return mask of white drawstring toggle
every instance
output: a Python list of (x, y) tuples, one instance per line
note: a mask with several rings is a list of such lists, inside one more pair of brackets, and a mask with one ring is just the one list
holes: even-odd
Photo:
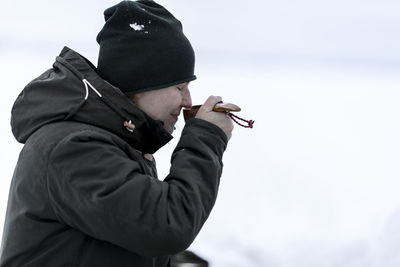
[(133, 132), (134, 128), (135, 130), (135, 126), (131, 121), (130, 119), (129, 121), (125, 121), (124, 124), (124, 125), (128, 131)]

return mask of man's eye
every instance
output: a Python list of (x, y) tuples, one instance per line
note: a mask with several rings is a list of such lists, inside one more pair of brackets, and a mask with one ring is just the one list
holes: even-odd
[(184, 90), (182, 89), (184, 88), (178, 87), (176, 88), (180, 91)]

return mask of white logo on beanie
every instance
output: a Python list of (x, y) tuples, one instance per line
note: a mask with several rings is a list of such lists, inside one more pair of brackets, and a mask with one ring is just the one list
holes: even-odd
[(136, 31), (142, 31), (144, 29), (144, 25), (140, 25), (135, 22), (136, 23), (130, 24), (130, 27)]

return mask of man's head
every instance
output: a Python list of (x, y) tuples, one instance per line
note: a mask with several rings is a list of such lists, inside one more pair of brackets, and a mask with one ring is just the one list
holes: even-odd
[(182, 108), (191, 108), (192, 102), (190, 92), (188, 87), (188, 83), (183, 83), (161, 89), (142, 92), (137, 94), (133, 95), (132, 99), (140, 109), (147, 113), (150, 117), (156, 120), (161, 120), (164, 124), (164, 128), (171, 134), (174, 130), (174, 129)]
[(101, 77), (120, 89), (129, 96), (137, 93), (164, 88), (191, 81), (195, 79), (194, 70), (194, 52), (190, 43), (183, 33), (181, 23), (166, 9), (153, 1), (141, 0), (137, 1), (123, 1), (116, 5), (105, 10), (104, 14), (106, 22), (103, 28), (97, 36), (97, 40), (100, 45), (98, 64), (98, 72)]

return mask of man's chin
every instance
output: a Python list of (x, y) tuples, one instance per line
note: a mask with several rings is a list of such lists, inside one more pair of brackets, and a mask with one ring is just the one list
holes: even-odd
[(173, 126), (168, 127), (164, 127), (166, 131), (170, 134), (172, 134), (176, 128), (174, 124)]

